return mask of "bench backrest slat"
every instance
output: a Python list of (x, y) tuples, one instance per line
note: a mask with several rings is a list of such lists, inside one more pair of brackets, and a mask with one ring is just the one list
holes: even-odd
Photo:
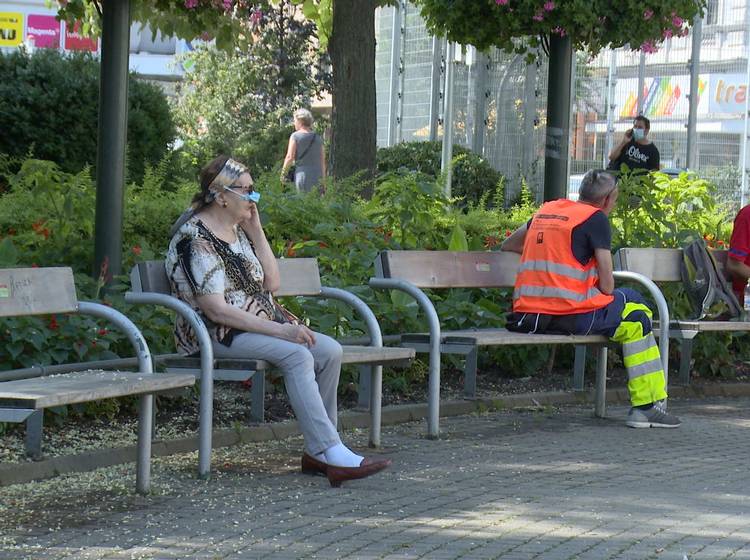
[(73, 274), (71, 269), (67, 267), (53, 267), (49, 268), (28, 268), (0, 269), (0, 317), (4, 317), (75, 312), (78, 306)]
[(487, 288), (512, 287), (515, 281), (520, 255), (509, 252), (489, 252), (475, 251), (471, 252), (425, 251), (382, 251), (376, 259), (376, 274), (380, 277), (406, 280), (420, 288)]
[[(281, 280), (281, 288), (274, 294), (278, 296), (303, 295), (317, 295), (322, 291), (318, 266), (316, 258), (294, 258), (292, 259), (277, 259)], [(165, 294), (170, 294), (171, 290), (163, 261), (148, 261), (136, 264), (131, 275), (132, 282), (134, 291), (154, 292)]]
[[(680, 264), (682, 260), (682, 249), (652, 248), (622, 248), (616, 253), (614, 261), (616, 269), (640, 273), (656, 282), (681, 282), (680, 269)], [(712, 250), (711, 252), (720, 268), (723, 272), (727, 257), (727, 251), (721, 250)]]

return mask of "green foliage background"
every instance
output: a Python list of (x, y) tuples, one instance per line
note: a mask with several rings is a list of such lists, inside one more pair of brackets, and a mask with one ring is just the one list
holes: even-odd
[[(21, 49), (10, 53), (0, 53), (0, 71), (4, 78), (0, 83), (0, 102), (3, 124), (0, 128), (0, 152), (11, 157), (23, 157), (30, 153), (39, 158), (54, 161), (66, 172), (76, 173), (88, 166), (96, 166), (98, 123), (99, 89), (99, 62), (89, 54), (79, 53), (64, 55), (52, 49), (40, 49), (31, 54)], [(154, 85), (130, 77), (128, 99), (128, 147), (127, 166), (129, 179), (140, 182), (147, 165), (155, 165), (164, 158), (175, 136), (175, 130), (168, 103), (161, 89)]]

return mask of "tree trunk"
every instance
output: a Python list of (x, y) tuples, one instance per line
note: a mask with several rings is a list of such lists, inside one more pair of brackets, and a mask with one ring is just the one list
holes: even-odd
[[(332, 135), (330, 160), (333, 177), (344, 178), (364, 169), (367, 180), (375, 176), (376, 154), (377, 127), (375, 81), (375, 24), (374, 19), (376, 0), (333, 0), (333, 22), (329, 50), (333, 68), (332, 109)], [(371, 186), (367, 191), (366, 195), (371, 194)]]

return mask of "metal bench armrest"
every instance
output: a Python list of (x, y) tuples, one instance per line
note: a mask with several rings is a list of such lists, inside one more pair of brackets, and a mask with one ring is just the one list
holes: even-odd
[(324, 286), (321, 286), (320, 296), (338, 300), (346, 303), (354, 309), (361, 318), (365, 321), (367, 332), (370, 338), (370, 346), (379, 347), (383, 346), (382, 332), (379, 324), (373, 312), (367, 304), (360, 298), (354, 294), (344, 289)]
[(202, 319), (192, 308), (174, 296), (153, 292), (126, 292), (125, 301), (129, 303), (161, 305), (174, 311), (182, 316), (190, 324), (197, 336), (200, 350), (201, 368), (199, 427), (199, 439), (200, 443), (199, 458), (199, 477), (208, 478), (210, 470), (210, 455), (212, 432), (214, 360), (213, 348), (210, 336)]
[(657, 306), (659, 322), (659, 346), (663, 367), (665, 379), (665, 385), (668, 386), (669, 335), (669, 312), (666, 300), (657, 285), (650, 279), (643, 274), (627, 271), (613, 271), (614, 279), (623, 280), (630, 280), (638, 282), (649, 291)]
[(430, 336), (428, 397), (428, 438), (438, 438), (439, 432), (440, 369), (441, 365), (440, 353), (441, 329), (438, 315), (432, 302), (422, 290), (410, 282), (400, 279), (378, 278), (370, 278), (369, 283), (370, 287), (380, 289), (393, 289), (403, 291), (414, 298), (427, 317)]

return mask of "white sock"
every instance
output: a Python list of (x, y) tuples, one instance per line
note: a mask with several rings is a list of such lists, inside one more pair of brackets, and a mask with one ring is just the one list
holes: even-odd
[(324, 451), (323, 455), (325, 456), (324, 462), (330, 465), (349, 467), (359, 467), (364, 458), (364, 457), (357, 455), (344, 445), (342, 443), (338, 443)]

